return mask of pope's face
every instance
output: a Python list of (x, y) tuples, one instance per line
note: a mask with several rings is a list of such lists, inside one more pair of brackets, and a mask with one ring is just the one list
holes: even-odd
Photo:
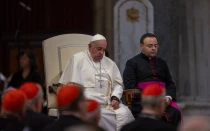
[(143, 43), (140, 44), (140, 47), (142, 51), (142, 53), (148, 57), (151, 57), (149, 58), (153, 57), (157, 54), (158, 48), (158, 43), (156, 38), (154, 37), (146, 37), (143, 42)]
[(107, 44), (106, 40), (96, 40), (98, 41), (91, 42), (89, 45), (89, 51), (91, 55), (91, 56), (93, 59), (93, 61), (98, 62), (102, 59), (106, 49), (107, 45)]

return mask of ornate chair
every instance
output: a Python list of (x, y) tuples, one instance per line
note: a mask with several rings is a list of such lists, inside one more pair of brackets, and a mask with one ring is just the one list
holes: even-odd
[(126, 89), (128, 90), (124, 90), (123, 94), (125, 95), (125, 100), (126, 104), (129, 108), (130, 109), (131, 109), (131, 105), (132, 99), (134, 99), (135, 98), (140, 100), (140, 93), (141, 93), (139, 89)]
[(57, 89), (59, 86), (58, 82), (64, 69), (67, 62), (72, 55), (76, 53), (84, 50), (87, 49), (89, 43), (92, 37), (93, 36), (88, 35), (78, 34), (64, 34), (66, 35), (61, 35), (50, 38), (44, 41), (43, 42), (44, 61), (45, 65), (45, 77), (46, 85), (48, 108), (49, 110), (48, 115), (53, 116), (57, 116), (57, 112), (56, 95)]

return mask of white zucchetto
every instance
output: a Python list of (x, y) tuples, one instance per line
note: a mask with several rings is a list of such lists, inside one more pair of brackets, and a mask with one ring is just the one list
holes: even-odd
[(93, 42), (99, 40), (105, 40), (107, 39), (103, 36), (99, 34), (97, 34), (93, 36), (91, 40), (91, 42)]

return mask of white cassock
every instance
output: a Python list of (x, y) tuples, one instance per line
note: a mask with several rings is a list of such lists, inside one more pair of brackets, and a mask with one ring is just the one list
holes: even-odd
[(85, 91), (85, 96), (88, 98), (94, 99), (98, 101), (101, 105), (101, 119), (99, 125), (103, 128), (108, 131), (119, 131), (123, 125), (124, 125), (134, 120), (134, 118), (127, 106), (120, 104), (120, 108), (116, 110), (113, 110), (112, 106), (110, 104), (110, 97), (115, 96), (119, 99), (119, 101), (122, 96), (123, 91), (123, 87), (121, 75), (118, 68), (114, 62), (112, 60), (105, 56), (103, 58), (100, 62), (94, 62), (88, 50), (86, 50), (73, 55), (73, 56), (68, 62), (63, 73), (59, 82), (63, 84), (66, 84), (70, 82), (74, 82), (82, 85), (86, 88)]

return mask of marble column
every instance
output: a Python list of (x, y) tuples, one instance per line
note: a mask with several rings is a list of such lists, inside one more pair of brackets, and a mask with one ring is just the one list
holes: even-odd
[(183, 13), (180, 18), (186, 18), (180, 20), (180, 25), (179, 58), (179, 93), (180, 97), (179, 98), (182, 103), (185, 103), (188, 108), (184, 109), (186, 114), (193, 113), (193, 114), (198, 113), (207, 114), (205, 115), (210, 115), (210, 86), (209, 88), (210, 83), (209, 79), (210, 75), (210, 59), (209, 55), (210, 55), (209, 51), (210, 47), (209, 40), (210, 42), (210, 14), (209, 16), (210, 1), (206, 0), (199, 0), (201, 1), (194, 0), (188, 1), (190, 0), (183, 0), (181, 2)]
[(197, 1), (195, 0), (190, 1), (186, 0), (181, 4), (185, 4), (186, 10), (185, 14), (186, 18), (186, 21), (182, 21), (182, 25), (183, 24), (187, 26), (180, 26), (180, 45), (179, 56), (180, 60), (179, 67), (179, 71), (180, 80), (179, 85), (181, 89), (182, 86), (182, 88), (179, 93), (186, 97), (191, 96), (195, 99), (200, 97), (204, 98), (205, 96), (206, 98), (210, 96), (210, 94), (208, 86), (210, 83), (208, 79), (209, 79), (210, 63), (209, 53), (208, 49), (210, 48), (209, 39), (210, 41), (210, 31), (208, 30), (210, 26), (209, 22), (210, 24), (209, 15), (207, 14), (210, 2), (210, 1), (206, 0)]

